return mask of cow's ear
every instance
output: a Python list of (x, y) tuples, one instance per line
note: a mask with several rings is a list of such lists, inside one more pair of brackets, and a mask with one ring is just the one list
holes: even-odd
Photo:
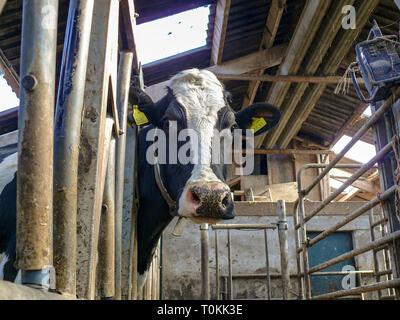
[[(277, 107), (269, 103), (255, 103), (235, 113), (235, 118), (238, 125), (240, 129), (244, 130), (247, 129), (252, 129), (255, 136), (259, 135), (263, 133), (276, 126), (280, 122), (281, 114)], [(243, 131), (244, 135), (245, 131)]]
[(132, 86), (130, 90), (129, 98), (132, 109), (129, 115), (129, 119), (132, 123), (134, 121), (138, 126), (142, 125), (151, 124), (159, 126), (163, 115), (166, 109), (162, 107), (167, 103), (166, 100), (168, 95), (156, 103), (153, 103), (152, 99), (144, 91), (139, 88)]

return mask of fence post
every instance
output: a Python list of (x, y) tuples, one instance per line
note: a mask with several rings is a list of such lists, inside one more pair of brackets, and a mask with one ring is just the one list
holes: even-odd
[(53, 202), (53, 139), (55, 92), (56, 51), (58, 4), (58, 0), (23, 0), (21, 57), (20, 75), (21, 79), (19, 118), (18, 124), (19, 132), (17, 186), (17, 223), (16, 264), (17, 268), (22, 270), (22, 283), (48, 289), (50, 285), (50, 269), (53, 263), (52, 228)]
[(72, 0), (69, 6), (68, 21), (64, 43), (63, 59), (60, 75), (56, 110), (54, 140), (54, 264), (56, 271), (56, 283), (57, 291), (66, 294), (76, 295), (76, 262), (77, 238), (76, 234), (77, 224), (77, 203), (78, 167), (80, 136), (84, 93), (89, 46), (94, 0), (84, 1)]
[(205, 223), (200, 226), (201, 234), (201, 268), (202, 290), (202, 299), (205, 300), (210, 300), (210, 290), (209, 267), (209, 227), (208, 223)]
[(278, 214), (279, 218), (278, 225), (278, 232), (280, 248), (281, 266), (282, 291), (284, 300), (290, 300), (290, 291), (291, 287), (290, 280), (290, 273), (288, 253), (288, 242), (287, 238), (288, 228), (288, 223), (286, 217), (286, 210), (285, 201), (279, 199), (277, 203), (278, 209)]

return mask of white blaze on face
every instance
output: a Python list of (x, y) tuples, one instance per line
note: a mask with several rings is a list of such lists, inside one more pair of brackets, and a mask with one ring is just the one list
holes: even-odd
[(214, 130), (218, 117), (218, 113), (225, 105), (223, 87), (214, 74), (205, 70), (192, 69), (182, 72), (171, 79), (171, 88), (177, 100), (186, 111), (187, 123), (188, 129), (194, 130), (198, 135), (198, 146), (191, 146), (193, 150), (198, 151), (198, 164), (195, 165), (188, 183), (200, 181), (204, 182), (208, 181), (217, 182), (221, 181), (215, 175), (210, 166), (212, 157), (211, 146)]
[[(196, 184), (224, 184), (217, 177), (211, 168), (212, 152), (211, 146), (215, 128), (218, 118), (218, 112), (225, 107), (224, 90), (222, 85), (213, 73), (205, 70), (191, 69), (182, 72), (172, 78), (170, 86), (176, 99), (186, 111), (187, 127), (197, 133), (198, 137), (196, 147), (191, 140), (191, 147), (194, 152), (198, 152), (197, 157), (198, 161), (194, 165), (193, 170), (179, 200), (180, 215), (190, 216), (193, 212), (187, 212), (185, 204), (187, 192), (191, 185)], [(228, 186), (225, 187), (228, 191)]]

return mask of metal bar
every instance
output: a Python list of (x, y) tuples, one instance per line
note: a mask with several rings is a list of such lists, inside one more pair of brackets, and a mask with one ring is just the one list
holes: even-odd
[(127, 278), (129, 278), (129, 265), (122, 269), (122, 228), (123, 206), (124, 180), (125, 159), (126, 149), (127, 114), (128, 106), (130, 82), (132, 68), (133, 54), (132, 52), (121, 52), (118, 70), (117, 87), (117, 107), (121, 132), (117, 142), (116, 158), (115, 199), (115, 299), (121, 299), (121, 272), (128, 272)]
[(216, 273), (216, 300), (220, 300), (220, 291), (219, 272), (219, 262), (218, 257), (219, 259), (218, 252), (218, 245), (219, 241), (218, 232), (219, 231), (215, 230), (215, 255)]
[(85, 84), (90, 37), (94, 0), (83, 1), (74, 0), (70, 2), (60, 77), (56, 109), (54, 140), (54, 261), (56, 272), (56, 281), (57, 291), (66, 294), (76, 295), (76, 263), (77, 241), (76, 231), (77, 227), (77, 213), (78, 169), (80, 135)]
[(276, 225), (256, 224), (215, 224), (217, 225), (213, 225), (210, 227), (214, 230), (255, 230), (272, 229), (276, 229)]
[[(373, 167), (375, 163), (382, 159), (393, 147), (391, 141), (375, 155), (369, 162), (364, 165), (345, 182), (337, 189), (327, 198), (323, 201), (320, 204), (317, 208), (313, 210), (310, 214), (305, 217), (304, 222), (308, 222), (310, 219), (316, 215), (333, 200), (345, 190), (349, 186), (361, 176), (366, 172)], [(304, 190), (298, 190), (306, 196), (308, 188)], [(299, 170), (299, 181), (301, 181), (301, 174), (302, 170)], [(305, 165), (302, 169), (305, 167)]]
[[(371, 126), (376, 123), (379, 118), (392, 106), (392, 99), (388, 99), (382, 106), (382, 107), (377, 110), (368, 120), (357, 132), (352, 138), (351, 140), (335, 158), (329, 164), (313, 181), (304, 191), (306, 195), (310, 192), (327, 173), (337, 164), (362, 136), (366, 133)], [(400, 88), (393, 93), (393, 95), (396, 99), (400, 94)]]
[(391, 197), (396, 191), (396, 186), (393, 186), (379, 196), (379, 199), (376, 197), (365, 204), (354, 212), (338, 223), (332, 227), (319, 234), (319, 235), (312, 239), (308, 243), (308, 247), (310, 247), (317, 243), (347, 224), (363, 214), (380, 203), (380, 201), (384, 201)]
[(328, 261), (324, 263), (318, 265), (310, 269), (308, 273), (313, 273), (351, 258), (373, 249), (389, 243), (396, 239), (400, 238), (400, 231), (396, 231), (396, 232), (374, 241), (360, 248), (350, 251)]
[(111, 298), (115, 296), (115, 223), (114, 219), (115, 211), (115, 145), (116, 141), (113, 137), (110, 142), (109, 153), (107, 167), (107, 171), (105, 183), (101, 217), (101, 226), (99, 240), (99, 263), (98, 267), (99, 271), (100, 285), (100, 292), (101, 298)]
[(20, 74), (21, 78), (20, 103), (18, 122), (19, 133), (18, 156), (17, 187), (16, 267), (22, 270), (22, 283), (35, 285), (47, 289), (50, 287), (49, 278), (50, 271), (45, 269), (51, 267), (53, 263), (52, 230), (53, 196), (53, 141), (56, 58), (57, 32), (58, 0), (23, 0), (21, 56)]
[(20, 285), (7, 281), (0, 281), (0, 300), (72, 300), (76, 298), (71, 295), (64, 295), (48, 292), (41, 290), (34, 289), (29, 287)]
[[(298, 283), (298, 295), (299, 299), (304, 299), (304, 289), (302, 277), (300, 275), (302, 271), (301, 263), (300, 258), (300, 254), (298, 250), (300, 247), (299, 230), (295, 228), (294, 229), (295, 237), (296, 257), (297, 271), (298, 275), (297, 279)], [(297, 198), (294, 204), (294, 209), (293, 213), (294, 225), (298, 225), (299, 219), (298, 210), (299, 198)]]
[(376, 228), (374, 227), (380, 226), (388, 221), (388, 219), (384, 218), (382, 218), (371, 224), (371, 228)]
[(264, 236), (265, 246), (266, 264), (266, 275), (267, 273), (266, 279), (267, 299), (270, 300), (271, 300), (271, 288), (270, 269), (269, 257), (268, 248), (268, 240), (267, 229), (264, 229)]
[(228, 254), (228, 300), (233, 300), (233, 291), (232, 272), (232, 265), (231, 246), (231, 236), (230, 229), (227, 229), (227, 236)]
[(281, 272), (282, 278), (282, 296), (284, 300), (289, 300), (290, 298), (291, 285), (290, 284), (290, 271), (289, 267), (288, 246), (287, 234), (288, 232), (288, 224), (286, 216), (286, 210), (285, 201), (279, 199), (277, 204), (278, 208), (278, 214), (279, 218), (278, 225), (278, 233), (280, 249)]
[(210, 290), (209, 267), (209, 227), (208, 223), (205, 223), (200, 226), (201, 234), (201, 268), (202, 290), (202, 299), (205, 300), (210, 300)]
[[(373, 257), (374, 271), (376, 283), (380, 281), (380, 276), (377, 275), (377, 274), (379, 270), (379, 263), (376, 251), (373, 251)], [(371, 241), (375, 241), (375, 234), (374, 227), (372, 226), (374, 222), (373, 221), (373, 210), (371, 209), (369, 213), (370, 231), (370, 233)], [(379, 300), (380, 300), (382, 296), (382, 292), (379, 290), (377, 291)]]
[(391, 280), (374, 284), (368, 285), (363, 286), (352, 289), (339, 291), (321, 295), (317, 296), (315, 296), (311, 299), (316, 300), (324, 300), (333, 299), (346, 296), (368, 292), (380, 290), (388, 288), (392, 288), (399, 287), (400, 285), (400, 279), (393, 279), (395, 280)]

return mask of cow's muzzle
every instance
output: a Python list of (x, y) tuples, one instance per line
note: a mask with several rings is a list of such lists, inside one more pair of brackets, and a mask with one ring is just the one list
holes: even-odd
[(192, 212), (194, 218), (209, 218), (219, 220), (221, 219), (226, 220), (234, 218), (234, 207), (232, 198), (229, 190), (227, 190), (225, 185), (221, 184), (213, 184), (215, 185), (204, 184), (198, 185), (194, 184), (187, 190), (186, 203), (187, 209)]

